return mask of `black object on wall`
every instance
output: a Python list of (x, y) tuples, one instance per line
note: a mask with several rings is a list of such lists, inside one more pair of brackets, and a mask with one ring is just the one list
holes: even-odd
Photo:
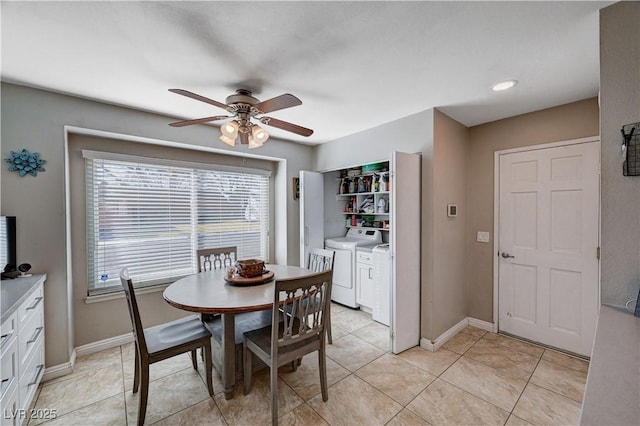
[(3, 271), (2, 275), (2, 279), (9, 278), (13, 278), (11, 272), (16, 272), (16, 275), (19, 274), (16, 270), (17, 261), (16, 238), (16, 216), (1, 216), (0, 219), (0, 267)]
[(624, 158), (623, 169), (623, 176), (640, 176), (640, 122), (638, 123), (628, 124), (623, 126), (621, 130), (623, 141), (622, 149)]

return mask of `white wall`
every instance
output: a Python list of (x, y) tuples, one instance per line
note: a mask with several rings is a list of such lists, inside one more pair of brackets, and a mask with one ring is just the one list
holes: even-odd
[(313, 170), (318, 171), (334, 170), (364, 164), (381, 161), (388, 161), (391, 157), (391, 152), (398, 151), (409, 153), (417, 153), (424, 152), (431, 145), (433, 137), (433, 110), (428, 110), (329, 142), (315, 147), (314, 166)]
[(297, 264), (299, 255), (298, 204), (292, 199), (290, 181), (300, 170), (312, 168), (312, 147), (272, 139), (262, 148), (250, 152), (244, 147), (226, 149), (218, 140), (217, 128), (203, 125), (177, 129), (167, 125), (172, 118), (6, 83), (1, 84), (1, 151), (4, 159), (13, 150), (27, 149), (39, 152), (46, 161), (45, 170), (36, 177), (20, 177), (3, 166), (1, 174), (1, 206), (3, 215), (16, 215), (18, 223), (18, 261), (32, 263), (34, 273), (46, 272), (49, 276), (45, 285), (46, 367), (67, 363), (74, 347), (72, 296), (74, 286), (87, 286), (82, 282), (74, 282), (66, 266), (66, 235), (64, 126), (66, 125), (183, 143), (206, 150), (214, 147), (232, 154), (242, 153), (263, 155), (273, 160), (286, 159), (286, 173), (277, 170), (276, 178), (286, 196), (278, 192), (275, 198), (285, 204), (287, 239), (276, 239), (276, 251), (286, 245), (287, 263)]

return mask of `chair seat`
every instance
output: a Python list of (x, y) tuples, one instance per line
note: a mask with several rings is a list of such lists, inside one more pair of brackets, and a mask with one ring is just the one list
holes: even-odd
[(193, 315), (181, 319), (144, 329), (144, 335), (146, 340), (149, 353), (155, 353), (186, 344), (191, 343), (196, 340), (201, 339), (207, 339), (212, 336), (209, 332), (203, 325), (198, 316)]
[[(253, 343), (262, 351), (266, 354), (270, 354), (271, 350), (271, 337), (272, 327), (271, 325), (244, 333), (245, 338)], [(283, 357), (286, 353), (298, 351), (298, 349), (312, 345), (317, 345), (320, 341), (320, 335), (318, 334), (315, 339), (311, 338), (306, 339), (299, 342), (280, 347), (278, 350), (279, 357)], [(280, 322), (279, 324), (278, 337), (282, 339), (284, 323)], [(299, 319), (294, 319), (294, 329), (299, 328)]]

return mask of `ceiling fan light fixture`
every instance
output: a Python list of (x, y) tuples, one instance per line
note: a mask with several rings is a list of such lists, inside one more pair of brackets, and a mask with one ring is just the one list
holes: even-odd
[(220, 129), (223, 136), (225, 136), (228, 138), (234, 139), (237, 137), (239, 126), (238, 124), (235, 120), (228, 123), (223, 124)]
[(508, 81), (503, 81), (495, 84), (490, 87), (494, 91), (504, 91), (514, 87), (518, 84), (518, 80), (506, 80)]
[(235, 137), (231, 138), (223, 134), (219, 138), (222, 142), (229, 145), (233, 147), (236, 143), (236, 139)]
[(306, 137), (313, 135), (313, 130), (295, 124), (269, 117), (259, 117), (260, 115), (300, 105), (303, 101), (292, 95), (287, 93), (264, 101), (260, 101), (251, 95), (250, 91), (240, 89), (226, 99), (226, 104), (183, 89), (169, 89), (171, 92), (209, 104), (225, 110), (232, 115), (221, 115), (181, 121), (168, 124), (174, 127), (180, 127), (230, 119), (232, 120), (220, 126), (220, 140), (224, 143), (233, 147), (239, 138), (242, 145), (250, 145), (249, 148), (256, 148), (262, 146), (270, 137), (269, 133), (261, 127), (251, 122), (252, 118), (261, 123)]
[(251, 135), (256, 142), (260, 143), (260, 146), (269, 139), (269, 133), (265, 130), (263, 129), (259, 126), (254, 124), (252, 127)]
[(262, 147), (264, 142), (259, 141), (255, 139), (251, 134), (248, 138), (248, 147), (249, 149), (253, 149), (257, 148)]

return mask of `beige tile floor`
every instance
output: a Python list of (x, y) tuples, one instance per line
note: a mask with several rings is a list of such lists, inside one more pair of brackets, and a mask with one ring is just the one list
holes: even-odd
[[(468, 326), (435, 353), (416, 347), (398, 355), (389, 353), (388, 329), (372, 320), (369, 314), (333, 305), (333, 345), (328, 346), (327, 370), (330, 400), (323, 402), (320, 393), (316, 354), (308, 355), (295, 373), (287, 366), (280, 369), (278, 402), (281, 425), (436, 425), (443, 424), (466, 425), (570, 425), (578, 422), (588, 366), (586, 361), (503, 336)], [(152, 365), (150, 391), (146, 423), (161, 425), (266, 425), (270, 423), (270, 402), (268, 369), (255, 374), (251, 394), (244, 396), (239, 385), (233, 399), (225, 401), (220, 380), (214, 373), (214, 398), (209, 397), (203, 378), (203, 367), (200, 362), (198, 373), (193, 369), (188, 355), (184, 355)], [(128, 344), (77, 359), (73, 374), (44, 383), (39, 390), (35, 408), (57, 409), (58, 417), (49, 425), (85, 425), (92, 424), (119, 425), (136, 424), (137, 396), (132, 394), (133, 346)]]

